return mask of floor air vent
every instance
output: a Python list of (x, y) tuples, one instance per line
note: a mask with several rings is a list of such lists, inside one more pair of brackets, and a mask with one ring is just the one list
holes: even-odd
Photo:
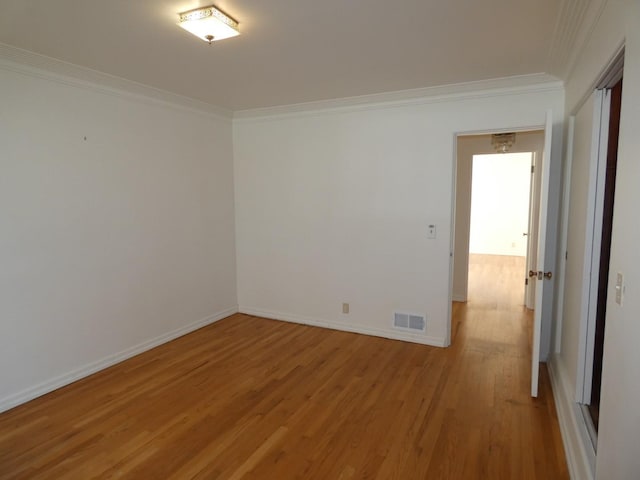
[(403, 330), (423, 332), (426, 330), (426, 320), (425, 316), (421, 315), (404, 313), (395, 312), (394, 315), (393, 324), (394, 328)]

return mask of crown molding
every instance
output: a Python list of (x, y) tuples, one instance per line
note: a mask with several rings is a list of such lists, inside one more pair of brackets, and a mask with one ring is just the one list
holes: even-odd
[(562, 0), (557, 18), (548, 58), (548, 71), (563, 79), (569, 78), (574, 70), (578, 58), (583, 50), (603, 12), (608, 0)]
[(0, 43), (0, 69), (11, 71), (18, 73), (100, 93), (179, 109), (206, 115), (220, 117), (228, 120), (232, 118), (232, 112), (226, 109), (139, 83), (53, 58), (9, 45)]
[(564, 87), (563, 81), (546, 73), (535, 74), (507, 77), (478, 81), (406, 90), (320, 101), (295, 104), (237, 111), (233, 114), (234, 121), (246, 121), (322, 114), (323, 113), (346, 112), (416, 105), (518, 94), (551, 91), (561, 91)]
[(193, 112), (237, 121), (329, 113), (339, 111), (356, 111), (433, 103), (527, 93), (562, 90), (564, 86), (562, 81), (552, 75), (541, 73), (397, 91), (286, 105), (244, 110), (234, 112), (230, 110), (146, 85), (5, 44), (0, 43), (0, 69), (14, 72), (108, 95), (181, 109)]

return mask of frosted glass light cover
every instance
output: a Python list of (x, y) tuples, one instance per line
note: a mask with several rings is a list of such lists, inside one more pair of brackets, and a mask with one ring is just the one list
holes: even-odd
[(207, 42), (216, 41), (239, 35), (238, 23), (233, 19), (214, 7), (211, 6), (188, 11), (179, 14), (179, 20), (178, 25), (198, 37)]

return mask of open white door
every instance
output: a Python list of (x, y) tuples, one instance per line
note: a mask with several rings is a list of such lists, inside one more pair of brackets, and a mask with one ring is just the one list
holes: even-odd
[(535, 306), (535, 302), (536, 280), (527, 276), (530, 270), (537, 270), (538, 221), (539, 217), (540, 198), (541, 160), (542, 151), (537, 151), (532, 153), (532, 171), (530, 185), (529, 215), (528, 222), (526, 262), (524, 276), (525, 274), (525, 299), (524, 303), (527, 309), (534, 310)]
[(540, 352), (542, 321), (543, 299), (545, 295), (551, 295), (551, 286), (546, 286), (545, 278), (550, 278), (551, 272), (545, 271), (545, 246), (547, 226), (548, 201), (549, 193), (551, 148), (552, 134), (552, 112), (548, 111), (546, 115), (545, 130), (545, 139), (541, 165), (541, 176), (540, 199), (537, 246), (537, 271), (529, 271), (530, 281), (536, 281), (533, 334), (532, 355), (531, 395), (536, 398), (538, 394)]

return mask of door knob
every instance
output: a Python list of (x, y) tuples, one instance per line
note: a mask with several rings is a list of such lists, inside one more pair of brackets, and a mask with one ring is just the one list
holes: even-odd
[(546, 272), (529, 270), (529, 277), (537, 277), (538, 280), (542, 280), (543, 278), (550, 279), (552, 278), (552, 271)]

